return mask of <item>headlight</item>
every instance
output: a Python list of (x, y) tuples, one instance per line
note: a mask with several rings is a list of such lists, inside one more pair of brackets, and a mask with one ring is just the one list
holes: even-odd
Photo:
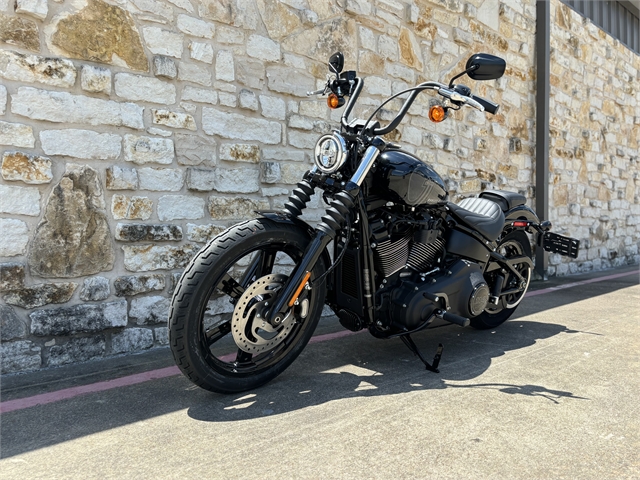
[(343, 166), (347, 157), (346, 143), (343, 137), (337, 133), (333, 133), (324, 136), (319, 139), (315, 148), (315, 165), (324, 173), (333, 173)]

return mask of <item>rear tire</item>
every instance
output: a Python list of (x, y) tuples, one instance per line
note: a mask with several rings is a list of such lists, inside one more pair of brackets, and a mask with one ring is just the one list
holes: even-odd
[[(516, 267), (521, 275), (526, 279), (526, 285), (523, 291), (517, 294), (501, 297), (499, 305), (496, 307), (487, 306), (484, 312), (476, 317), (470, 319), (470, 325), (476, 329), (489, 329), (496, 328), (507, 320), (515, 311), (527, 292), (531, 278), (532, 270), (527, 264), (519, 264)], [(498, 251), (508, 258), (513, 256), (522, 255), (532, 258), (531, 246), (528, 238), (524, 232), (520, 231), (514, 231), (505, 236), (499, 243)], [(503, 291), (513, 287), (513, 283), (516, 277), (510, 274), (503, 287)]]
[[(179, 282), (172, 299), (169, 318), (169, 340), (174, 359), (182, 372), (195, 384), (207, 390), (222, 393), (234, 393), (249, 390), (267, 383), (285, 370), (301, 352), (313, 334), (320, 317), (326, 293), (325, 281), (313, 286), (313, 279), (319, 277), (326, 268), (321, 258), (312, 271), (311, 279), (312, 289), (304, 291), (300, 298), (308, 301), (303, 312), (302, 306), (294, 306), (286, 331), (283, 323), (279, 334), (265, 333), (265, 337), (276, 338), (273, 342), (259, 338), (268, 345), (257, 353), (246, 353), (248, 343), (243, 343), (241, 349), (231, 333), (232, 325), (237, 336), (237, 317), (233, 310), (244, 309), (243, 313), (246, 318), (251, 305), (268, 299), (278, 290), (264, 291), (247, 300), (243, 294), (252, 295), (257, 285), (268, 283), (280, 285), (301, 258), (310, 240), (309, 233), (294, 225), (277, 223), (262, 217), (236, 225), (222, 233), (202, 249), (188, 265)], [(266, 331), (255, 326), (261, 323), (254, 310), (245, 326), (244, 335), (251, 337), (253, 331), (262, 333)], [(277, 260), (286, 265), (275, 265)]]

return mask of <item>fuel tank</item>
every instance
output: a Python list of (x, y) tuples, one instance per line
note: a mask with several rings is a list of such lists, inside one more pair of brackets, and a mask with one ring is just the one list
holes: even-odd
[(376, 162), (378, 166), (373, 176), (373, 186), (376, 194), (388, 201), (414, 206), (426, 204), (434, 204), (446, 200), (448, 196), (443, 180), (435, 171), (416, 157), (407, 152), (396, 149), (388, 149), (381, 153)]

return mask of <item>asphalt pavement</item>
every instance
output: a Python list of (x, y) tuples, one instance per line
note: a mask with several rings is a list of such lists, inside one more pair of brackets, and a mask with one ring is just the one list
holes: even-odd
[(366, 479), (640, 479), (640, 279), (637, 265), (624, 268), (534, 283), (513, 318), (496, 330), (478, 331), (451, 325), (414, 334), (414, 340), (429, 359), (440, 342), (445, 346), (439, 374), (429, 373), (399, 340), (378, 340), (365, 333), (345, 335), (334, 317), (322, 320), (313, 342), (287, 371), (265, 387), (237, 395), (220, 395), (200, 390), (176, 372), (168, 349), (20, 375), (3, 375), (0, 408), (0, 479), (178, 478), (183, 479)]

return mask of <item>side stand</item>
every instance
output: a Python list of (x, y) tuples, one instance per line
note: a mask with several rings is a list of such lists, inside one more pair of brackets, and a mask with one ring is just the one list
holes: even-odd
[(422, 362), (426, 367), (427, 370), (435, 373), (439, 373), (438, 366), (442, 355), (443, 349), (443, 345), (439, 343), (435, 356), (431, 365), (423, 356), (412, 339), (408, 333), (406, 335), (399, 336), (403, 342)]

